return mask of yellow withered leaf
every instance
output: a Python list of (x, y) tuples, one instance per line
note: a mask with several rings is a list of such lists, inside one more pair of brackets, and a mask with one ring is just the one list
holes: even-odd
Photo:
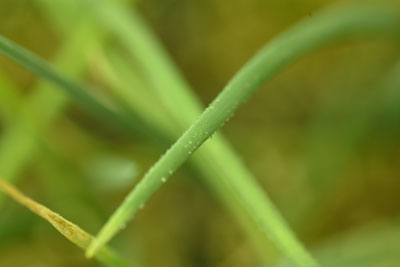
[[(4, 180), (0, 178), (0, 189), (20, 204), (24, 206), (34, 213), (48, 221), (52, 225), (64, 236), (73, 243), (84, 250), (86, 250), (88, 246), (93, 239), (93, 237), (78, 226), (46, 207), (38, 203), (25, 195), (15, 187)], [(114, 267), (122, 267), (129, 266), (129, 264), (113, 251), (109, 248), (105, 248), (97, 255), (96, 259), (107, 266)]]

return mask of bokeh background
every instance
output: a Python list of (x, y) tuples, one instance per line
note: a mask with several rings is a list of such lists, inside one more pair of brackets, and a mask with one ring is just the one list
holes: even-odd
[[(400, 195), (400, 57), (399, 40), (391, 36), (372, 36), (346, 39), (313, 52), (291, 64), (258, 91), (221, 130), (303, 242), (319, 257), (333, 266), (400, 266), (399, 240), (400, 226), (398, 219)], [(68, 102), (40, 133), (32, 133), (32, 124), (47, 115), (29, 107), (47, 106), (35, 92), (41, 80), (4, 57), (0, 56), (0, 175), (11, 177), (22, 191), (92, 233), (96, 233), (123, 198), (151, 165), (165, 150), (138, 135), (133, 138), (94, 117), (72, 102)], [(339, 2), (316, 0), (233, 0), (225, 1), (203, 0), (148, 0), (130, 4), (131, 8), (137, 9), (168, 51), (204, 105), (209, 104), (234, 74), (259, 48), (302, 18), (311, 17), (320, 9)], [(169, 182), (156, 193), (128, 226), (111, 244), (123, 255), (142, 266), (259, 266), (261, 257), (236, 221), (217, 200), (190, 166), (183, 166)], [(82, 252), (64, 238), (46, 222), (2, 195), (0, 210), (0, 266), (97, 266), (96, 262), (86, 260)], [(0, 0), (0, 33), (51, 62), (55, 62), (66, 41), (66, 35), (78, 30), (80, 20), (85, 19), (85, 10), (69, 14), (62, 1), (30, 0)], [(89, 50), (80, 52), (87, 63), (77, 80), (91, 84), (107, 92), (108, 85), (104, 80), (99, 65), (109, 49), (125, 54), (124, 47), (98, 24), (96, 28), (106, 36)], [(61, 26), (54, 21), (57, 16), (71, 18)], [(45, 8), (49, 2), (58, 7), (58, 13)], [(31, 152), (27, 155), (18, 155), (28, 145)]]

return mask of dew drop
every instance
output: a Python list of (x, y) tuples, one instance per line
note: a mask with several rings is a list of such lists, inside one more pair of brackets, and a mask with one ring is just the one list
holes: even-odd
[(164, 184), (167, 180), (166, 177), (162, 177), (161, 180)]
[(144, 209), (145, 205), (143, 202), (141, 205), (140, 203), (140, 207), (139, 205), (140, 210)]

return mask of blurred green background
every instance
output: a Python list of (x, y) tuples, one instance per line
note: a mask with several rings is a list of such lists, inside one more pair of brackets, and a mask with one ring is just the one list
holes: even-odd
[[(400, 179), (400, 57), (399, 40), (389, 36), (361, 36), (330, 45), (306, 56), (292, 64), (256, 93), (223, 128), (223, 132), (282, 213), (299, 237), (326, 266), (400, 266), (399, 221)], [(146, 170), (164, 153), (164, 149), (138, 136), (133, 138), (96, 118), (70, 101), (52, 118), (50, 126), (38, 131), (35, 124), (47, 115), (32, 107), (52, 106), (35, 93), (39, 79), (4, 57), (0, 55), (0, 176), (10, 176), (25, 193), (94, 235)], [(157, 35), (203, 103), (209, 104), (239, 68), (263, 45), (303, 17), (312, 17), (316, 11), (339, 1), (303, 0), (266, 1), (262, 0), (199, 1), (189, 0), (146, 0), (135, 4), (146, 21)], [(142, 266), (259, 266), (261, 257), (231, 215), (221, 205), (189, 166), (185, 166), (155, 195), (124, 231), (111, 243), (121, 254)], [(0, 208), (0, 266), (97, 266), (96, 262), (86, 260), (83, 253), (66, 240), (43, 220), (7, 198)], [(0, 0), (0, 33), (51, 62), (56, 62), (67, 40), (66, 35), (79, 29), (81, 20), (85, 20), (85, 10), (69, 12), (64, 1), (33, 0)], [(104, 36), (76, 56), (84, 59), (83, 75), (70, 75), (76, 79), (95, 85), (106, 95), (112, 89), (103, 76), (102, 63), (110, 50), (127, 55), (124, 47), (105, 29), (95, 24), (96, 30)], [(25, 156), (18, 156), (27, 146), (32, 152)], [(56, 23), (58, 17), (66, 17), (63, 23)], [(31, 144), (29, 136), (37, 136)], [(91, 43), (89, 36), (81, 39)], [(46, 9), (47, 5), (57, 9)]]

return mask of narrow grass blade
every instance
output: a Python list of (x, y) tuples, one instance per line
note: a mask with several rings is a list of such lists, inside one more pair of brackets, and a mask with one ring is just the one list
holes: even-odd
[[(231, 117), (233, 113), (260, 85), (293, 60), (301, 55), (338, 38), (356, 33), (382, 32), (383, 31), (392, 32), (398, 29), (399, 18), (397, 13), (388, 8), (383, 8), (379, 6), (366, 6), (350, 5), (319, 14), (310, 19), (304, 21), (283, 34), (263, 49), (239, 72), (201, 116), (150, 170), (124, 201), (107, 223), (88, 251), (88, 256), (92, 255), (114, 235), (135, 213), (138, 209), (163, 183), (170, 174), (174, 171), (206, 140), (222, 125)], [(291, 233), (284, 227), (279, 231), (275, 231), (275, 224), (271, 225), (271, 221), (265, 221), (262, 215), (255, 213), (259, 204), (264, 202), (256, 196), (249, 205), (255, 215), (281, 249), (301, 266), (312, 266), (317, 265), (293, 237)]]
[[(76, 225), (44, 206), (27, 197), (12, 185), (0, 178), (0, 189), (20, 204), (24, 206), (34, 213), (46, 220), (52, 225), (66, 238), (79, 247), (85, 250), (93, 239), (93, 237)], [(128, 263), (112, 250), (108, 247), (104, 247), (95, 258), (104, 265), (111, 267), (126, 267), (130, 266)]]
[[(203, 109), (201, 102), (195, 95), (174, 64), (151, 31), (134, 11), (127, 12), (128, 8), (111, 1), (103, 1), (107, 4), (98, 11), (98, 19), (115, 34), (125, 46), (135, 60), (135, 67), (143, 73), (149, 88), (130, 88), (130, 92), (135, 91), (137, 94), (140, 89), (153, 91), (155, 98), (168, 110), (156, 115), (164, 117), (163, 121), (168, 123), (164, 129), (176, 138), (180, 136), (201, 113)], [(263, 214), (264, 220), (276, 225), (275, 231), (289, 231), (289, 229), (268, 197), (256, 180), (246, 168), (242, 161), (221, 134), (214, 134), (213, 139), (208, 142), (193, 156), (189, 162), (208, 186), (210, 190), (235, 217), (251, 240), (260, 257), (261, 261), (266, 264), (273, 261), (279, 254), (272, 246), (268, 232), (265, 227), (259, 225), (260, 220), (258, 214)], [(114, 52), (111, 62), (120, 75), (123, 69), (129, 70), (126, 57), (116, 56)], [(252, 211), (248, 204), (256, 201), (265, 201), (257, 204), (257, 212)], [(133, 74), (126, 73), (127, 78)], [(137, 101), (136, 97), (133, 101)]]
[[(19, 102), (21, 102), (20, 109), (11, 114), (14, 119), (12, 123), (8, 124), (0, 142), (0, 171), (3, 176), (13, 181), (17, 177), (23, 166), (29, 161), (31, 154), (35, 150), (36, 138), (39, 134), (45, 130), (55, 118), (63, 109), (67, 103), (65, 96), (60, 92), (53, 90), (52, 85), (46, 82), (40, 82), (33, 90), (32, 94), (28, 96), (23, 100), (19, 96)], [(55, 60), (55, 64), (73, 76), (77, 76), (84, 71), (85, 65), (83, 60), (85, 51), (93, 46), (91, 31), (91, 27), (87, 27), (83, 26), (73, 37), (66, 41)], [(0, 103), (9, 102), (10, 98), (1, 98)], [(4, 90), (9, 91), (14, 89), (11, 87)]]
[[(153, 77), (157, 86), (156, 94), (152, 94), (150, 101), (143, 102), (145, 93), (151, 93), (151, 89), (144, 85), (140, 78), (127, 72), (127, 67), (115, 67), (115, 65), (121, 65), (122, 61), (114, 56), (110, 58), (115, 63), (112, 70), (107, 65), (103, 68), (103, 74), (123, 98), (133, 101), (131, 106), (143, 117), (152, 122), (157, 121), (158, 126), (162, 125), (165, 132), (179, 136), (201, 112), (202, 108), (198, 99), (192, 94), (173, 64), (159, 45), (152, 45), (156, 42), (146, 37), (140, 48), (150, 48), (144, 52), (136, 48), (135, 41), (144, 37), (136, 34), (135, 25), (142, 27), (142, 31), (150, 33), (143, 25), (143, 23), (132, 22), (127, 12), (120, 13), (121, 8), (103, 8), (103, 11), (111, 14), (106, 18), (117, 23), (111, 24), (116, 28), (111, 30), (120, 36), (127, 36), (122, 38), (130, 52), (136, 52), (142, 60), (146, 58), (145, 52), (155, 55), (153, 67), (147, 63), (147, 78)], [(194, 158), (194, 167), (199, 170), (214, 193), (231, 211), (238, 219), (247, 231), (248, 235), (252, 237), (262, 257), (269, 261), (276, 256), (267, 236), (258, 230), (259, 228), (252, 218), (248, 216), (245, 205), (241, 204), (235, 196), (235, 192), (231, 192), (226, 184), (226, 177), (247, 181), (251, 184), (254, 179), (250, 176), (246, 177), (242, 175), (251, 173), (241, 170), (244, 166), (237, 157), (223, 155), (233, 150), (226, 146), (229, 144), (225, 142), (211, 153), (207, 150), (201, 150), (205, 155)], [(157, 102), (157, 98), (162, 92), (162, 102), (169, 108), (168, 112), (157, 110), (164, 106)], [(236, 160), (229, 163), (238, 167), (240, 171), (232, 171), (229, 166), (223, 163), (232, 158)], [(47, 0), (39, 0), (37, 1), (51, 5), (50, 13), (57, 11), (57, 7)], [(272, 213), (264, 209), (258, 213), (264, 213), (267, 218)], [(210, 144), (219, 143), (220, 136), (216, 136)], [(113, 76), (122, 75), (125, 82), (121, 82)], [(157, 77), (161, 70), (165, 74), (161, 77)], [(219, 152), (220, 156), (213, 156), (215, 151)], [(169, 87), (167, 93), (162, 86)], [(169, 101), (172, 99), (180, 99), (183, 101)], [(220, 163), (219, 167), (215, 165), (215, 160)], [(57, 21), (61, 21), (62, 17), (56, 17)], [(172, 122), (177, 122), (178, 127), (174, 126)], [(122, 18), (122, 24), (119, 24), (119, 18)], [(120, 25), (129, 26), (121, 29)], [(161, 63), (156, 60), (161, 57)], [(154, 104), (148, 107), (149, 102)], [(166, 116), (169, 112), (172, 116)], [(65, 4), (64, 9), (69, 6)]]
[[(190, 89), (179, 74), (174, 65), (160, 45), (154, 44), (156, 41), (136, 16), (132, 20), (129, 15), (128, 8), (117, 5), (100, 9), (107, 14), (100, 15), (101, 20), (111, 27), (110, 31), (122, 37), (122, 41), (131, 53), (142, 62), (146, 62), (146, 73), (145, 78), (158, 81), (157, 83), (148, 85), (144, 84), (143, 79), (131, 71), (126, 70), (138, 69), (137, 64), (133, 67), (125, 64), (124, 60), (113, 53), (107, 58), (113, 66), (108, 66), (107, 60), (97, 65), (105, 78), (123, 101), (128, 100), (132, 108), (149, 122), (154, 124), (170, 136), (178, 137), (201, 113), (202, 108), (198, 99), (191, 93)], [(248, 183), (253, 184), (255, 180), (248, 171), (243, 170), (244, 166), (238, 157), (230, 155), (225, 156), (226, 153), (234, 153), (229, 147), (227, 141), (221, 144), (219, 135), (213, 138), (213, 142), (209, 142), (210, 146), (215, 143), (219, 143), (210, 154), (205, 148), (199, 152), (204, 155), (193, 158), (193, 167), (197, 169), (213, 192), (236, 217), (251, 238), (264, 262), (267, 262), (276, 257), (276, 250), (272, 248), (267, 234), (260, 231), (254, 218), (249, 215), (245, 204), (235, 197), (238, 192), (231, 192), (227, 178), (242, 180), (241, 185)], [(267, 217), (272, 213), (264, 208), (269, 206), (263, 205), (264, 209), (259, 211)], [(146, 60), (146, 53), (151, 54), (153, 59), (150, 65)], [(233, 171), (229, 166), (236, 166), (240, 171)], [(235, 159), (229, 165), (224, 163), (229, 159)], [(246, 195), (246, 191), (242, 189), (241, 196)], [(141, 32), (147, 32), (146, 36), (141, 36)], [(157, 86), (157, 90), (152, 90), (153, 86)], [(162, 92), (161, 101), (157, 101)], [(248, 188), (243, 185), (236, 188)], [(135, 48), (139, 41), (139, 49)], [(214, 163), (219, 161), (219, 167)], [(159, 76), (160, 71), (165, 74)], [(258, 194), (263, 194), (261, 189)], [(140, 74), (144, 71), (140, 68)], [(178, 103), (175, 99), (181, 99)], [(169, 107), (165, 111), (164, 106)], [(215, 152), (220, 156), (214, 156)], [(243, 176), (246, 172), (249, 176)], [(147, 49), (142, 52), (142, 48)]]
[(145, 136), (151, 136), (154, 140), (158, 140), (162, 143), (166, 143), (164, 136), (157, 135), (157, 131), (152, 130), (150, 126), (148, 125), (138, 117), (133, 117), (133, 114), (128, 114), (121, 112), (111, 103), (105, 101), (98, 96), (93, 94), (87, 86), (80, 85), (73, 82), (54, 69), (50, 65), (40, 58), (0, 35), (0, 52), (6, 55), (20, 64), (33, 73), (50, 81), (57, 85), (61, 89), (82, 106), (90, 111), (102, 119), (112, 124), (121, 126), (134, 132), (137, 132)]
[[(357, 30), (386, 29), (394, 24), (393, 14), (384, 12), (383, 16), (377, 11), (371, 9), (370, 13), (363, 9), (359, 9), (363, 12), (355, 10), (353, 14), (343, 14), (335, 14), (335, 16), (341, 17), (341, 21), (332, 22), (334, 17), (331, 17), (330, 23), (321, 23), (318, 19), (315, 23), (319, 26), (316, 28), (306, 23), (299, 29), (311, 27), (311, 31), (303, 30), (302, 34), (298, 34), (290, 33), (289, 35), (279, 39), (250, 64), (229, 84), (227, 88), (202, 116), (166, 155), (147, 175), (145, 180), (135, 190), (135, 197), (139, 196), (139, 200), (144, 201), (162, 184), (163, 178), (180, 166), (192, 152), (220, 126), (233, 112), (236, 107), (242, 102), (265, 80), (271, 76), (292, 59), (311, 49), (343, 34), (345, 35)], [(136, 207), (117, 213), (122, 216), (122, 224), (136, 211)], [(289, 44), (300, 39), (305, 36), (306, 41), (297, 47), (290, 49)], [(284, 251), (294, 252), (287, 243), (280, 244)], [(254, 70), (263, 71), (262, 75), (254, 77)], [(304, 256), (304, 254), (296, 252), (291, 256), (300, 259), (299, 255)], [(276, 241), (281, 242), (287, 238), (275, 237)], [(375, 18), (378, 13), (379, 21), (371, 19), (371, 13)], [(101, 241), (100, 244), (110, 238), (114, 234), (112, 232), (106, 239)], [(135, 199), (131, 197), (128, 197), (127, 203)], [(280, 46), (284, 48), (282, 52), (276, 47)], [(226, 103), (217, 104), (219, 100)], [(350, 27), (354, 23), (358, 27)], [(306, 261), (302, 258), (303, 266)], [(246, 92), (240, 92), (243, 88)], [(331, 34), (326, 36), (327, 32)], [(118, 231), (115, 228), (113, 232)], [(137, 192), (141, 193), (136, 196)], [(253, 78), (249, 80), (249, 76)]]
[[(264, 263), (272, 261), (277, 255), (276, 250), (272, 246), (267, 234), (261, 231), (253, 217), (249, 213), (245, 204), (237, 199), (236, 195), (244, 195), (249, 196), (255, 192), (247, 192), (247, 188), (246, 184), (254, 184), (250, 187), (258, 187), (253, 176), (246, 170), (244, 165), (220, 134), (215, 134), (213, 139), (204, 144), (194, 156), (188, 161), (208, 186), (210, 190), (226, 207), (236, 218), (251, 239)], [(117, 70), (115, 73), (115, 82), (110, 82), (114, 88), (121, 86), (118, 93), (133, 104), (132, 108), (136, 110), (141, 106), (138, 102), (140, 97), (134, 97), (140, 94), (136, 91), (143, 90), (147, 90), (147, 93), (151, 93), (152, 88), (144, 85), (140, 87), (128, 88), (123, 81), (132, 81), (132, 75), (127, 72), (129, 64), (121, 57), (114, 54), (110, 62), (113, 70)], [(160, 121), (161, 128), (165, 132), (177, 138), (185, 129), (174, 126), (170, 121), (179, 121), (183, 126), (186, 122), (181, 118), (169, 117), (172, 112), (168, 113), (163, 110), (156, 110), (152, 109), (142, 116), (152, 116), (151, 121)], [(232, 180), (237, 180), (241, 185), (242, 192), (232, 192)], [(194, 102), (186, 103), (175, 103), (175, 110), (183, 112), (187, 110), (181, 106), (190, 106)], [(264, 209), (259, 211), (267, 217), (271, 216), (269, 210)], [(171, 89), (171, 94), (170, 101), (174, 102), (174, 93)], [(153, 97), (152, 102), (155, 103), (157, 99), (157, 94)], [(136, 112), (143, 113), (148, 110), (145, 108), (144, 110), (141, 109)], [(163, 108), (163, 100), (162, 102), (156, 104)], [(127, 84), (129, 85), (137, 83), (134, 81)], [(264, 194), (261, 189), (259, 193)], [(191, 125), (188, 121), (186, 125)], [(110, 75), (102, 75), (108, 77)]]
[[(10, 181), (14, 181), (26, 165), (32, 158), (36, 150), (37, 137), (43, 133), (47, 128), (62, 111), (68, 102), (66, 97), (60, 92), (54, 90), (52, 85), (45, 81), (41, 81), (33, 88), (32, 93), (24, 99), (18, 94), (18, 90), (7, 78), (4, 74), (0, 74), (0, 104), (0, 108), (6, 124), (6, 128), (2, 135), (0, 142), (0, 173)], [(68, 31), (64, 27), (60, 27), (66, 32), (64, 38), (63, 44), (54, 60), (54, 64), (72, 77), (79, 78), (84, 73), (87, 68), (87, 53), (92, 50), (101, 43), (104, 37), (100, 30), (89, 22), (80, 20), (78, 29), (73, 31)], [(46, 12), (48, 15), (58, 13), (53, 9), (61, 7), (52, 1), (42, 0), (35, 0), (41, 4), (41, 8), (47, 7), (49, 12)], [(64, 12), (68, 9), (67, 15), (76, 12), (77, 2), (71, 7), (72, 1), (62, 7)], [(66, 16), (57, 16), (52, 18), (57, 19), (57, 23), (51, 23), (56, 26), (61, 23), (62, 19), (66, 19)], [(0, 204), (2, 195), (0, 193)], [(16, 106), (21, 107), (16, 110)], [(34, 113), (39, 115), (32, 116)]]

